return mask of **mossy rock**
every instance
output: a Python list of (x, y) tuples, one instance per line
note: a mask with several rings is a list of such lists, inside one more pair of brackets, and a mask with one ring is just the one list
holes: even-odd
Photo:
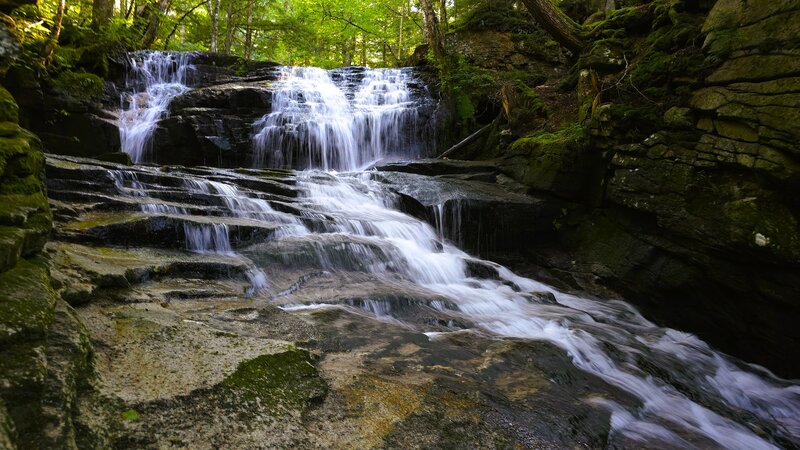
[(65, 97), (66, 99), (81, 102), (86, 102), (95, 100), (102, 94), (104, 87), (104, 82), (102, 78), (92, 73), (88, 73), (68, 71), (64, 71), (59, 74), (53, 79), (50, 80), (54, 92)]
[(292, 348), (282, 353), (264, 355), (241, 363), (235, 372), (224, 379), (220, 386), (223, 397), (237, 405), (236, 410), (247, 410), (241, 405), (250, 403), (267, 407), (275, 416), (285, 412), (305, 409), (309, 402), (322, 398), (327, 392), (327, 385), (319, 375), (309, 353), (301, 349)]
[(578, 63), (578, 67), (582, 69), (587, 68), (604, 71), (612, 71), (624, 67), (626, 64), (623, 45), (618, 39), (610, 38), (608, 39), (601, 39), (593, 42), (590, 46), (581, 56)]
[[(57, 297), (51, 286), (51, 280), (45, 263), (41, 258), (30, 261), (21, 260), (16, 267), (0, 276), (0, 396), (7, 406), (9, 416), (14, 424), (15, 432), (12, 438), (18, 448), (76, 448), (76, 426), (74, 422), (80, 395), (88, 386), (93, 375), (92, 348), (87, 332), (72, 309)], [(94, 435), (96, 423), (81, 428), (81, 435)]]
[(542, 132), (515, 141), (509, 149), (509, 153), (523, 156), (528, 162), (527, 166), (512, 165), (509, 169), (513, 171), (514, 178), (535, 190), (546, 191), (556, 196), (574, 199), (580, 199), (591, 194), (585, 191), (586, 187), (593, 182), (595, 170), (599, 167), (600, 155), (593, 152), (588, 144), (588, 137), (584, 128), (577, 124), (554, 133)]
[(102, 77), (107, 77), (110, 71), (109, 52), (108, 44), (96, 44), (85, 48), (83, 48), (77, 65), (90, 73)]
[(0, 257), (0, 268), (9, 268), (18, 257), (31, 255), (39, 251), (46, 241), (52, 228), (52, 220), (43, 179), (44, 175), (44, 158), (39, 141), (32, 133), (17, 127), (16, 134), (0, 137), (0, 226), (3, 226), (2, 239), (6, 244)]
[(452, 27), (457, 31), (478, 31), (489, 30), (499, 32), (533, 32), (537, 30), (535, 22), (531, 20), (524, 8), (519, 8), (515, 7), (516, 3), (511, 0), (496, 0), (492, 2), (478, 2), (475, 7), (470, 10), (465, 14), (460, 14), (458, 19)]
[(0, 122), (10, 122), (15, 124), (18, 123), (19, 117), (19, 107), (11, 94), (4, 88), (0, 85)]
[(800, 235), (797, 219), (787, 207), (767, 196), (759, 198), (754, 197), (739, 199), (727, 203), (722, 207), (726, 217), (730, 222), (730, 236), (732, 240), (754, 248), (762, 248), (773, 253), (782, 254), (789, 262), (800, 257)]
[(54, 306), (57, 299), (54, 291), (50, 285), (50, 277), (47, 268), (43, 262), (35, 261), (20, 260), (13, 269), (0, 274), (0, 341), (6, 345), (23, 339), (44, 337), (54, 319)]

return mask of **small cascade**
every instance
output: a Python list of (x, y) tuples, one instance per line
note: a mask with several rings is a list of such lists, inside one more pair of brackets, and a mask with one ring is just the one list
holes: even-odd
[(237, 186), (223, 182), (193, 178), (188, 178), (184, 181), (186, 189), (191, 193), (214, 195), (224, 203), (226, 213), (233, 217), (243, 218), (277, 223), (286, 225), (276, 232), (276, 236), (291, 235), (304, 235), (310, 233), (303, 223), (293, 215), (276, 211), (272, 208), (266, 200), (250, 197), (241, 192)]
[[(595, 399), (595, 403), (610, 410), (612, 431), (633, 440), (679, 447), (705, 446), (738, 449), (768, 449), (777, 447), (759, 436), (764, 429), (795, 436), (800, 430), (800, 386), (776, 378), (769, 373), (740, 366), (692, 335), (656, 325), (646, 320), (631, 305), (618, 301), (596, 301), (562, 293), (535, 281), (521, 277), (494, 263), (478, 260), (440, 239), (446, 226), (444, 208), (438, 213), (440, 230), (398, 211), (395, 196), (379, 183), (370, 180), (367, 173), (348, 176), (322, 176), (308, 172), (298, 175), (309, 209), (323, 213), (330, 219), (323, 234), (346, 236), (366, 244), (359, 246), (358, 255), (361, 269), (380, 279), (396, 284), (403, 281), (414, 287), (449, 300), (428, 305), (499, 336), (547, 341), (562, 349), (576, 366), (639, 399), (639, 407), (624, 406), (611, 399)], [(385, 320), (395, 315), (392, 305), (380, 300), (367, 299), (345, 303)], [(472, 274), (468, 268), (475, 263), (489, 268), (497, 274), (488, 278)], [(324, 305), (316, 302), (303, 305), (285, 303), (285, 309), (320, 308)], [(550, 293), (556, 302), (536, 300), (535, 292)], [(663, 374), (651, 371), (656, 366)], [(751, 418), (742, 422), (742, 414)]]
[[(222, 198), (222, 202), (226, 208), (222, 212), (225, 216), (255, 218), (287, 225), (288, 231), (281, 231), (285, 234), (301, 234), (308, 231), (295, 216), (274, 211), (265, 200), (249, 198), (238, 190), (235, 185), (193, 177), (185, 177), (182, 183), (190, 195), (195, 194), (215, 195)], [(228, 225), (223, 223), (202, 223), (183, 222), (186, 251), (203, 254), (217, 254), (242, 259), (246, 259), (234, 251), (230, 239), (230, 231)], [(137, 173), (133, 171), (109, 171), (117, 190), (124, 195), (141, 199), (140, 211), (147, 214), (187, 217), (191, 214), (186, 208), (165, 204), (157, 198), (150, 197), (144, 184), (140, 182)], [(266, 289), (268, 285), (266, 274), (249, 261), (247, 275), (250, 285), (246, 292), (248, 296), (254, 296)]]
[(345, 68), (333, 73), (318, 68), (294, 67), (282, 69), (273, 96), (273, 111), (255, 123), (253, 141), (256, 166), (289, 167), (302, 169), (317, 168), (325, 170), (355, 170), (386, 157), (393, 156), (412, 158), (420, 154), (418, 103), (413, 97), (409, 84), (413, 80), (409, 69), (365, 69), (355, 72), (345, 72)]
[(129, 154), (135, 163), (146, 162), (150, 157), (151, 139), (157, 123), (167, 112), (169, 105), (173, 98), (187, 91), (186, 80), (187, 71), (191, 69), (189, 53), (149, 51), (130, 53), (129, 60), (130, 68), (126, 82), (127, 92), (122, 95), (119, 116), (119, 126), (122, 151)]
[(230, 242), (228, 225), (223, 224), (196, 225), (187, 223), (183, 225), (186, 238), (186, 244), (187, 250), (198, 253), (215, 253), (227, 255), (234, 255)]

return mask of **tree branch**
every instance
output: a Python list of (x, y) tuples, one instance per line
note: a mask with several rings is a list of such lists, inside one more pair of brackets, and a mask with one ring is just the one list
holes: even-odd
[(172, 30), (165, 40), (164, 46), (162, 47), (166, 50), (172, 37), (173, 37), (182, 21), (190, 14), (195, 10), (206, 3), (206, 0), (201, 0), (200, 2), (182, 15), (175, 24)]

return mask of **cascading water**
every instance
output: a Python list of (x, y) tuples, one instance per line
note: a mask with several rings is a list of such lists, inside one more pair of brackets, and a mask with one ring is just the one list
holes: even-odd
[[(612, 398), (595, 398), (592, 402), (611, 411), (612, 434), (658, 446), (745, 449), (777, 448), (780, 443), (800, 443), (800, 385), (776, 377), (765, 370), (738, 362), (716, 351), (692, 335), (654, 325), (626, 303), (613, 300), (601, 301), (565, 294), (533, 280), (520, 277), (500, 265), (474, 258), (441, 238), (459, 224), (442, 207), (437, 210), (437, 229), (398, 210), (396, 195), (369, 172), (340, 175), (309, 171), (296, 174), (301, 216), (277, 211), (268, 202), (230, 182), (185, 176), (180, 187), (190, 195), (208, 197), (226, 217), (280, 224), (281, 230), (272, 235), (271, 242), (298, 242), (310, 249), (316, 270), (360, 273), (407, 295), (430, 299), (415, 307), (433, 309), (497, 337), (548, 341), (561, 349), (575, 366), (638, 398), (638, 405), (623, 404)], [(411, 75), (407, 70), (366, 70), (361, 73), (329, 72), (312, 68), (284, 68), (275, 87), (272, 112), (254, 124), (253, 141), (257, 165), (354, 171), (389, 155), (412, 157), (419, 155), (419, 143), (415, 140), (418, 117), (408, 85)], [(186, 224), (187, 249), (197, 252), (233, 253), (225, 224)], [(140, 200), (142, 212), (183, 217), (189, 213), (186, 207), (169, 205), (149, 198), (146, 187), (130, 176), (117, 174), (118, 186)], [(300, 281), (290, 289), (272, 295), (287, 310), (336, 306), (328, 298), (295, 296), (303, 289)], [(343, 302), (385, 320), (402, 320), (390, 300), (364, 297)], [(271, 270), (270, 263), (261, 263), (251, 252), (251, 292), (267, 292), (265, 271)], [(132, 115), (130, 130), (144, 130), (154, 115)], [(469, 268), (476, 265), (489, 269), (495, 276), (478, 275)], [(541, 301), (532, 292), (549, 292), (556, 301)], [(316, 223), (313, 233), (303, 224), (306, 220)], [(295, 253), (286, 259), (306, 257)], [(428, 333), (435, 340), (439, 331)]]
[[(369, 178), (369, 173), (350, 175), (326, 175), (308, 172), (297, 175), (307, 208), (329, 218), (322, 236), (347, 236), (352, 242), (334, 249), (352, 251), (362, 270), (393, 283), (403, 282), (449, 300), (429, 304), (499, 336), (548, 341), (561, 348), (578, 367), (635, 396), (641, 403), (637, 408), (625, 407), (611, 399), (593, 400), (612, 412), (612, 431), (633, 440), (663, 443), (672, 447), (777, 448), (760, 434), (765, 428), (792, 441), (800, 434), (800, 387), (763, 371), (735, 363), (690, 334), (656, 326), (623, 301), (595, 301), (562, 293), (535, 281), (518, 276), (502, 266), (477, 260), (440, 239), (446, 225), (443, 208), (437, 211), (438, 233), (430, 225), (397, 211), (391, 192)], [(256, 123), (255, 147), (264, 164), (297, 166), (292, 159), (305, 152), (304, 168), (356, 170), (402, 145), (403, 117), (410, 101), (400, 82), (379, 78), (389, 72), (366, 76), (350, 101), (346, 90), (332, 81), (328, 72), (310, 68), (286, 69), (273, 102), (273, 112)], [(392, 315), (391, 303), (370, 299), (347, 303), (383, 318)], [(489, 265), (497, 271), (497, 279), (484, 279), (470, 275), (469, 263)], [(526, 292), (545, 291), (554, 294), (556, 303), (534, 301)], [(317, 256), (323, 270), (336, 270), (332, 260), (342, 260), (342, 256)], [(317, 301), (308, 305), (284, 303), (286, 310), (325, 307)], [(647, 367), (662, 367), (668, 375), (656, 376)], [(742, 422), (743, 413), (751, 418)]]
[(273, 96), (273, 111), (255, 123), (253, 140), (256, 165), (273, 167), (318, 168), (325, 170), (355, 170), (388, 156), (417, 157), (421, 148), (418, 139), (418, 107), (409, 87), (412, 77), (408, 69), (366, 69), (355, 72), (340, 71), (333, 74), (322, 69), (305, 67), (282, 68)]
[(189, 53), (144, 51), (131, 54), (129, 58), (130, 69), (126, 83), (127, 92), (122, 95), (119, 116), (119, 124), (121, 147), (122, 151), (129, 154), (133, 162), (138, 163), (148, 161), (152, 135), (158, 121), (165, 115), (172, 99), (188, 90), (185, 84), (187, 71), (191, 69)]
[[(391, 192), (365, 174), (322, 178), (312, 172), (298, 175), (309, 209), (322, 212), (331, 219), (325, 233), (350, 236), (371, 245), (360, 245), (358, 257), (363, 268), (379, 278), (404, 281), (451, 301), (430, 304), (500, 336), (548, 341), (564, 350), (576, 366), (637, 397), (642, 405), (631, 410), (609, 399), (595, 399), (596, 403), (612, 410), (612, 431), (631, 439), (684, 447), (720, 447), (736, 449), (778, 448), (753, 431), (771, 427), (776, 434), (800, 435), (800, 386), (778, 379), (763, 371), (740, 366), (692, 335), (657, 326), (643, 318), (632, 306), (620, 301), (596, 301), (562, 293), (535, 281), (518, 276), (502, 266), (473, 258), (446, 242), (441, 246), (437, 233), (430, 225), (397, 211)], [(469, 262), (491, 265), (498, 273), (497, 279), (483, 279), (469, 274)], [(392, 315), (389, 306), (374, 302), (364, 302), (363, 309), (379, 316)], [(558, 303), (539, 302), (524, 293), (550, 291)], [(647, 366), (663, 368), (668, 374), (658, 377), (649, 372)], [(748, 422), (740, 423), (743, 412), (752, 416)], [(288, 304), (287, 309), (297, 309), (303, 306)], [(394, 264), (386, 265), (388, 257)]]
[[(274, 235), (279, 236), (284, 234), (301, 235), (307, 233), (305, 226), (294, 216), (273, 210), (266, 201), (256, 198), (250, 198), (233, 185), (222, 182), (203, 179), (184, 175), (181, 181), (181, 188), (187, 192), (187, 196), (202, 194), (209, 198), (211, 202), (219, 202), (222, 209), (218, 212), (224, 217), (236, 217), (259, 220), (279, 224), (287, 229), (281, 229)], [(194, 253), (223, 255), (244, 260), (248, 267), (246, 275), (251, 283), (247, 291), (248, 296), (256, 295), (267, 288), (267, 276), (262, 270), (233, 250), (229, 235), (229, 226), (224, 223), (208, 223), (200, 224), (188, 222), (183, 223), (186, 250)], [(137, 198), (140, 203), (140, 209), (144, 214), (165, 215), (186, 218), (192, 213), (185, 207), (166, 204), (158, 199), (149, 196), (148, 187), (139, 181), (137, 174), (131, 171), (109, 171), (120, 194)]]

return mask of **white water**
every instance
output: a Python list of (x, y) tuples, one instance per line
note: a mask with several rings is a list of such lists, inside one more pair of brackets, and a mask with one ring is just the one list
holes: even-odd
[[(612, 430), (629, 438), (649, 442), (657, 441), (680, 447), (707, 446), (712, 442), (724, 448), (739, 449), (777, 448), (740, 423), (692, 400), (668, 382), (646, 372), (637, 359), (641, 357), (683, 379), (693, 390), (733, 416), (746, 410), (765, 421), (775, 423), (791, 436), (800, 435), (800, 386), (776, 378), (762, 371), (742, 369), (692, 335), (657, 326), (643, 318), (634, 308), (624, 302), (590, 300), (562, 293), (535, 281), (518, 276), (501, 266), (488, 262), (499, 272), (500, 280), (471, 278), (467, 272), (467, 261), (474, 259), (450, 244), (438, 245), (437, 231), (427, 224), (397, 211), (390, 193), (378, 183), (370, 181), (366, 174), (324, 178), (301, 173), (300, 186), (310, 209), (324, 213), (332, 219), (326, 231), (367, 240), (382, 250), (370, 252), (367, 246), (360, 247), (363, 266), (377, 276), (394, 279), (398, 276), (434, 293), (446, 296), (457, 306), (454, 313), (492, 333), (503, 336), (547, 341), (564, 350), (575, 365), (640, 399), (642, 406), (631, 411), (609, 399), (595, 399), (596, 403), (612, 411)], [(525, 292), (548, 291), (555, 295), (558, 305), (536, 303)], [(377, 316), (391, 315), (391, 308), (385, 304), (372, 302), (365, 307)], [(384, 255), (395, 255), (399, 262), (387, 270)], [(697, 438), (709, 440), (707, 444), (697, 444)], [(298, 305), (286, 305), (295, 310)]]
[[(800, 433), (800, 386), (781, 380), (762, 370), (743, 369), (690, 334), (655, 326), (625, 302), (590, 300), (562, 293), (535, 281), (518, 276), (502, 266), (486, 262), (497, 270), (500, 280), (470, 278), (466, 262), (474, 259), (454, 246), (440, 243), (446, 227), (459, 226), (458, 217), (446, 218), (442, 207), (435, 210), (437, 228), (397, 211), (392, 194), (365, 173), (350, 175), (325, 175), (309, 172), (297, 175), (307, 209), (328, 216), (326, 233), (346, 236), (372, 245), (353, 244), (342, 247), (356, 252), (364, 271), (389, 280), (400, 278), (449, 299), (455, 308), (449, 312), (500, 336), (548, 341), (564, 350), (575, 365), (640, 399), (641, 407), (630, 409), (610, 399), (594, 399), (595, 403), (612, 411), (611, 430), (634, 440), (660, 443), (678, 447), (719, 447), (734, 449), (765, 449), (778, 448), (735, 419), (746, 411), (795, 439)], [(396, 149), (406, 125), (402, 116), (413, 104), (401, 77), (387, 81), (386, 72), (371, 71), (352, 98), (321, 68), (286, 69), (273, 101), (273, 112), (258, 122), (254, 143), (263, 163), (292, 167), (294, 155), (307, 151), (304, 168), (356, 170)], [(360, 307), (380, 318), (392, 316), (391, 303), (367, 299)], [(546, 291), (554, 294), (558, 305), (539, 303), (525, 292)], [(664, 379), (647, 371), (640, 359), (670, 373), (674, 380)], [(691, 400), (685, 393), (687, 386), (704, 404)], [(289, 309), (321, 306), (317, 303), (310, 305), (284, 305)], [(432, 308), (452, 309), (443, 302), (432, 302)]]
[[(183, 175), (182, 183), (188, 194), (205, 194), (214, 198), (220, 198), (226, 208), (222, 210), (223, 216), (253, 218), (287, 225), (288, 231), (279, 230), (275, 235), (288, 234), (303, 234), (308, 231), (296, 217), (287, 214), (276, 212), (263, 200), (251, 198), (240, 192), (236, 186), (221, 182)], [(234, 251), (230, 241), (230, 231), (228, 225), (223, 223), (197, 223), (186, 221), (183, 224), (186, 251), (203, 254), (217, 254), (244, 260), (248, 267), (246, 275), (250, 283), (246, 293), (250, 296), (254, 296), (268, 288), (268, 280), (266, 274), (251, 262)], [(109, 171), (118, 191), (124, 195), (137, 198), (141, 201), (140, 210), (146, 214), (174, 216), (180, 218), (188, 218), (192, 213), (185, 207), (166, 204), (161, 200), (149, 196), (145, 185), (139, 181), (137, 173), (133, 171)], [(164, 188), (156, 186), (154, 189)]]
[[(255, 123), (253, 140), (256, 165), (273, 167), (320, 168), (324, 170), (356, 170), (391, 155), (409, 157), (418, 157), (418, 144), (414, 140), (418, 118), (417, 109), (408, 85), (412, 77), (406, 69), (365, 69), (363, 74), (344, 72), (336, 74), (341, 79), (336, 83), (329, 72), (318, 68), (294, 67), (282, 69), (272, 99), (273, 111)], [(348, 86), (359, 76), (361, 81), (354, 86)]]
[(167, 112), (172, 99), (188, 90), (185, 84), (187, 71), (191, 69), (188, 53), (180, 53), (147, 51), (133, 53), (129, 58), (130, 69), (127, 82), (128, 92), (122, 95), (119, 116), (119, 126), (122, 151), (129, 154), (134, 163), (144, 162), (150, 159), (151, 140), (157, 123)]
[[(340, 175), (306, 172), (297, 174), (302, 203), (314, 215), (326, 218), (324, 234), (350, 239), (353, 243), (338, 246), (336, 250), (352, 252), (363, 271), (382, 279), (404, 282), (448, 300), (429, 304), (497, 336), (547, 341), (562, 349), (574, 365), (639, 398), (640, 407), (625, 406), (607, 398), (595, 398), (592, 402), (611, 411), (612, 432), (639, 441), (683, 448), (771, 449), (777, 447), (754, 431), (765, 427), (793, 441), (800, 440), (800, 385), (776, 378), (766, 371), (735, 362), (690, 334), (656, 326), (642, 317), (632, 306), (620, 301), (600, 301), (565, 294), (492, 263), (480, 262), (497, 270), (498, 280), (470, 277), (467, 263), (478, 261), (440, 238), (448, 228), (460, 225), (438, 209), (437, 229), (397, 210), (392, 192), (370, 178), (369, 173)], [(273, 111), (255, 124), (254, 145), (258, 165), (285, 166), (331, 170), (356, 170), (389, 155), (416, 156), (416, 149), (406, 133), (416, 118), (404, 71), (367, 71), (355, 89), (334, 81), (329, 72), (311, 68), (284, 69), (273, 99)], [(189, 193), (217, 198), (226, 216), (286, 225), (276, 239), (289, 239), (300, 234), (309, 240), (316, 237), (294, 216), (274, 211), (269, 203), (224, 182), (188, 177), (183, 186)], [(186, 230), (189, 251), (232, 253), (226, 225), (201, 226), (198, 230)], [(383, 320), (394, 317), (391, 302), (367, 299), (357, 305)], [(154, 201), (141, 207), (146, 213), (185, 215), (186, 210)], [(266, 287), (266, 274), (253, 266), (251, 280), (253, 293)], [(541, 303), (527, 292), (550, 291), (559, 304)], [(284, 305), (287, 310), (325, 307), (318, 303)], [(319, 258), (326, 270), (336, 265)], [(140, 184), (132, 184), (132, 189), (144, 192)], [(656, 374), (648, 366), (667, 374)], [(151, 119), (139, 116), (141, 123)]]

